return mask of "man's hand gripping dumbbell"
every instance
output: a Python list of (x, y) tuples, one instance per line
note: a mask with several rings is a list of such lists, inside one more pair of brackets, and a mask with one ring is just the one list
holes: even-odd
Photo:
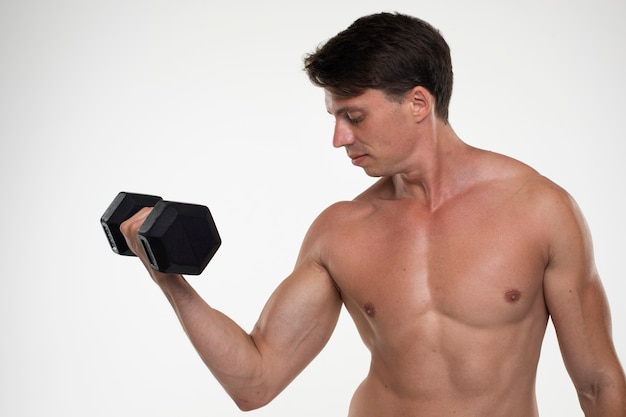
[[(222, 243), (209, 209), (205, 206), (193, 204), (167, 201), (158, 196), (120, 192), (101, 217), (101, 223), (113, 251), (121, 255), (133, 256), (141, 250), (145, 253), (147, 261), (152, 268), (160, 272), (193, 275), (199, 275), (205, 268)], [(130, 248), (120, 229), (121, 224), (135, 215), (139, 214), (137, 220), (141, 222), (138, 233), (141, 248)]]

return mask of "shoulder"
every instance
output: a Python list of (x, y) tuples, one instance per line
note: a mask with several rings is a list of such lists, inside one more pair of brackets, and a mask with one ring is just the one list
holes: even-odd
[(376, 213), (378, 209), (378, 202), (383, 194), (385, 189), (389, 188), (390, 178), (383, 178), (372, 185), (352, 200), (339, 201), (331, 205), (322, 211), (313, 223), (312, 228), (323, 230), (333, 230), (338, 227), (346, 227), (351, 224), (360, 223), (368, 217)]
[(350, 225), (357, 224), (373, 212), (375, 208), (373, 204), (357, 199), (350, 201), (341, 201), (333, 204), (322, 211), (314, 221), (310, 228), (309, 233), (318, 236), (328, 235), (330, 233), (337, 233), (350, 227)]
[(550, 224), (560, 219), (564, 219), (576, 220), (575, 218), (580, 216), (580, 210), (575, 200), (569, 192), (559, 185), (530, 167), (520, 162), (514, 160), (515, 167), (511, 172), (511, 182), (519, 187), (517, 192), (529, 205), (529, 209), (535, 211), (546, 219)]
[(487, 183), (489, 189), (486, 193), (490, 199), (498, 201), (507, 213), (507, 217), (513, 222), (520, 237), (525, 236), (532, 245), (540, 251), (547, 271), (589, 271), (593, 269), (593, 248), (591, 234), (581, 209), (571, 194), (561, 186), (532, 168), (514, 159), (499, 155), (493, 155), (492, 167), (494, 174)]
[(561, 207), (573, 207), (574, 201), (568, 192), (560, 186), (530, 166), (516, 159), (500, 154), (485, 151), (484, 162), (484, 166), (486, 166), (487, 177), (497, 184), (501, 184), (512, 191), (523, 196), (530, 203), (539, 207), (546, 205), (546, 209), (551, 208), (556, 211)]
[[(378, 211), (376, 192), (368, 189), (352, 200), (340, 201), (333, 204), (324, 209), (314, 220), (307, 231), (303, 244), (303, 252), (315, 254), (315, 258), (325, 259), (339, 246), (348, 245), (356, 239), (360, 239), (362, 234), (368, 230), (362, 226), (369, 223)], [(372, 188), (377, 187), (376, 183)]]
[(568, 191), (525, 163), (504, 155), (483, 151), (480, 157), (479, 171), (483, 173), (480, 183), (487, 185), (490, 191), (490, 195), (495, 195), (506, 200), (510, 206), (514, 206), (524, 219), (533, 221), (541, 230), (549, 235), (556, 233), (562, 235), (564, 231), (584, 228), (585, 224), (581, 211), (575, 200)]
[(589, 232), (582, 211), (571, 194), (562, 187), (526, 164), (505, 156), (499, 155), (494, 158), (499, 160), (500, 167), (502, 174), (501, 180), (504, 185), (511, 193), (511, 201), (519, 206), (525, 214), (524, 218), (537, 225), (536, 229), (541, 235), (552, 250), (556, 247), (566, 247), (568, 243), (586, 245), (589, 240)]

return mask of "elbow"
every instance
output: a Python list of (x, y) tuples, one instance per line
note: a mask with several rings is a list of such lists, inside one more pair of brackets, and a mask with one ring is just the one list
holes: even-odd
[(239, 409), (244, 412), (256, 410), (261, 408), (267, 405), (277, 397), (286, 386), (280, 383), (280, 381), (275, 381), (273, 377), (262, 373), (257, 373), (254, 377), (240, 378), (232, 384), (221, 384), (227, 393)]
[(626, 380), (622, 372), (612, 375), (608, 373), (601, 373), (597, 379), (582, 386), (578, 385), (576, 386), (580, 404), (587, 415), (597, 415), (591, 410), (602, 410), (602, 415), (622, 415), (626, 410)]
[(265, 406), (271, 402), (276, 396), (268, 392), (264, 392), (261, 390), (255, 390), (254, 392), (243, 394), (235, 395), (231, 394), (232, 399), (240, 410), (245, 412), (250, 411), (256, 410)]
[(238, 408), (242, 411), (245, 412), (256, 410), (263, 407), (269, 403), (272, 399), (266, 400), (255, 399), (237, 398), (232, 398)]
[(253, 411), (258, 409), (264, 406), (266, 404), (256, 404), (245, 401), (235, 401), (236, 404), (240, 411), (244, 412)]

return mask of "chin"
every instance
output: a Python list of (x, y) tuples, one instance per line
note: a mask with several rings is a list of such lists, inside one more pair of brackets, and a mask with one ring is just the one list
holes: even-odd
[(375, 178), (379, 178), (384, 176), (384, 174), (371, 169), (364, 168), (364, 172), (370, 177)]

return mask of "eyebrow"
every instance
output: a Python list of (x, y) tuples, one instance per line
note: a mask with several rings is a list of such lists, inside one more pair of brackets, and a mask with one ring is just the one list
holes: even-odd
[(328, 109), (327, 108), (327, 112), (331, 115), (337, 116), (341, 114), (344, 114), (352, 112), (362, 112), (366, 111), (363, 108), (355, 106), (345, 106), (338, 109), (334, 112), (332, 112)]

